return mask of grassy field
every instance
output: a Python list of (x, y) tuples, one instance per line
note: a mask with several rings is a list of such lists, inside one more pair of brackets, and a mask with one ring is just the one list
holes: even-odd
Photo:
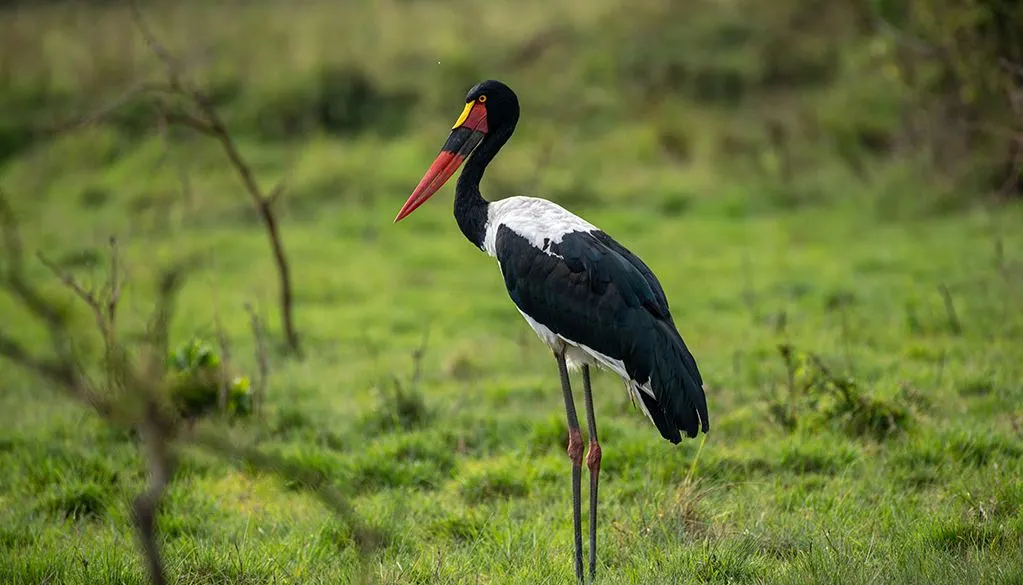
[[(154, 27), (175, 51), (210, 50), (196, 76), (225, 94), (223, 112), (262, 183), (288, 178), (281, 225), (296, 287), (296, 318), (306, 353), (300, 360), (273, 352), (266, 416), (234, 423), (231, 436), (315, 471), (350, 497), (357, 514), (385, 538), (368, 556), (359, 556), (348, 527), (297, 483), (187, 450), (158, 518), (168, 570), (175, 583), (561, 583), (573, 580), (567, 433), (555, 363), (510, 304), (495, 263), (466, 242), (451, 218), (450, 187), (398, 226), (390, 221), (440, 146), (470, 84), (488, 76), (509, 81), (524, 104), (520, 128), (483, 184), (488, 197), (538, 192), (585, 216), (645, 259), (658, 275), (707, 382), (712, 431), (704, 442), (665, 443), (608, 372), (595, 376), (596, 409), (604, 452), (599, 533), (599, 583), (1023, 583), (1023, 231), (1023, 207), (952, 189), (909, 154), (861, 154), (855, 170), (842, 141), (856, 124), (885, 126), (897, 108), (882, 75), (862, 75), (876, 46), (848, 40), (838, 75), (786, 91), (756, 85), (774, 27), (765, 8), (757, 37), (729, 52), (713, 53), (714, 31), (745, 21), (742, 10), (702, 3), (682, 26), (653, 25), (673, 13), (667, 3), (648, 1), (630, 12), (601, 0), (592, 4), (527, 2), (516, 9), (469, 2), (302, 3), (294, 9), (269, 1), (216, 7), (185, 2), (146, 10)], [(279, 340), (274, 267), (258, 217), (215, 144), (187, 133), (142, 131), (138, 108), (120, 118), (58, 137), (27, 135), (7, 121), (0, 181), (17, 211), (26, 243), (88, 276), (111, 233), (120, 237), (130, 281), (123, 303), (126, 327), (138, 332), (152, 301), (152, 279), (161, 267), (194, 253), (205, 259), (182, 291), (172, 339), (215, 338), (218, 320), (230, 338), (234, 365), (251, 374), (256, 367), (245, 303), (252, 303)], [(0, 583), (143, 583), (146, 579), (131, 525), (130, 501), (144, 487), (145, 467), (135, 441), (6, 361), (0, 374)], [(156, 71), (122, 8), (18, 8), (1, 18), (3, 103), (38, 125), (51, 126), (117, 95), (142, 71)], [(734, 104), (657, 85), (670, 64), (656, 43), (681, 43), (692, 60), (734, 71), (748, 88)], [(2, 331), (43, 348), (43, 331), (1, 294)], [(765, 119), (797, 132), (807, 113), (828, 139), (802, 137), (783, 153), (769, 147)], [(336, 90), (348, 109), (319, 120), (305, 118)], [(31, 275), (57, 298), (70, 297), (41, 265), (31, 264)], [(821, 35), (846, 44), (845, 31), (825, 18)], [(793, 35), (794, 46), (809, 55), (816, 45)], [(778, 347), (793, 348), (789, 368)]]

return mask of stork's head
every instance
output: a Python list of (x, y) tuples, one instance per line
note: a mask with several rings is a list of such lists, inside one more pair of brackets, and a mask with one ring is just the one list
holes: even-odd
[(440, 189), (477, 147), (489, 137), (502, 136), (506, 139), (517, 122), (520, 110), (516, 94), (504, 83), (494, 80), (488, 80), (477, 84), (468, 91), (462, 113), (456, 120), (448, 137), (440, 152), (394, 220), (396, 222), (407, 216)]

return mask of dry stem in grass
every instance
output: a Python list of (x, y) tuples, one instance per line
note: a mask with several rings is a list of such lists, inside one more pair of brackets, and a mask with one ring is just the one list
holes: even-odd
[[(214, 317), (217, 339), (220, 349), (221, 361), (226, 371), (230, 371), (231, 367), (231, 351), (227, 333), (222, 326), (219, 316), (219, 312), (214, 308), (215, 313)], [(221, 413), (226, 412), (228, 404), (229, 382), (228, 376), (222, 376), (218, 384), (218, 408)]]
[(255, 384), (253, 393), (254, 401), (253, 408), (257, 415), (261, 417), (263, 405), (265, 403), (266, 389), (269, 373), (269, 362), (262, 325), (256, 312), (250, 304), (246, 304), (245, 308), (249, 315), (254, 338), (256, 342), (256, 355), (258, 367), (258, 378)]

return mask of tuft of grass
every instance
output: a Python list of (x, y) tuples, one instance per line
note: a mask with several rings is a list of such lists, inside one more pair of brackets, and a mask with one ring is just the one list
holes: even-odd
[(479, 512), (471, 508), (469, 509), (449, 512), (431, 522), (428, 529), (429, 533), (445, 538), (457, 543), (471, 543), (487, 533), (487, 522)]
[(508, 498), (520, 498), (526, 496), (530, 491), (528, 478), (524, 476), (523, 470), (510, 459), (499, 459), (495, 463), (466, 469), (459, 480), (458, 491), (462, 498), (469, 504), (478, 505)]
[(694, 576), (701, 582), (720, 582), (725, 583), (746, 582), (754, 580), (761, 571), (762, 562), (756, 552), (755, 544), (752, 539), (744, 538), (731, 545), (711, 548), (706, 556), (695, 563), (694, 570)]
[(429, 421), (432, 415), (421, 392), (414, 387), (406, 389), (400, 380), (395, 379), (390, 390), (382, 389), (377, 390), (377, 404), (375, 409), (363, 417), (361, 426), (367, 432), (375, 434), (384, 433), (400, 429), (407, 431), (425, 426)]
[(108, 505), (109, 491), (94, 483), (79, 484), (74, 483), (61, 486), (58, 491), (44, 501), (45, 510), (63, 519), (76, 520), (98, 520), (104, 516)]
[(1004, 531), (995, 526), (973, 522), (957, 521), (944, 521), (934, 525), (926, 535), (925, 539), (928, 545), (940, 551), (962, 555), (972, 552), (978, 552), (989, 548), (1008, 536)]
[(995, 390), (993, 382), (990, 379), (982, 377), (978, 377), (966, 381), (958, 388), (958, 392), (961, 396), (968, 397), (982, 397), (990, 394)]
[(314, 424), (306, 411), (295, 408), (291, 406), (283, 406), (276, 411), (271, 426), (272, 432), (274, 436), (282, 438), (287, 438), (300, 435), (305, 432), (314, 427)]

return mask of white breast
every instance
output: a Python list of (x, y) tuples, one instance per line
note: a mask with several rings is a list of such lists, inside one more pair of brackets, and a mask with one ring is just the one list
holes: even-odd
[(496, 256), (496, 239), (498, 228), (503, 224), (525, 238), (536, 248), (545, 250), (545, 239), (552, 243), (560, 243), (565, 233), (598, 231), (597, 227), (550, 201), (539, 198), (518, 196), (492, 202), (488, 207), (488, 219), (483, 249), (491, 256)]

